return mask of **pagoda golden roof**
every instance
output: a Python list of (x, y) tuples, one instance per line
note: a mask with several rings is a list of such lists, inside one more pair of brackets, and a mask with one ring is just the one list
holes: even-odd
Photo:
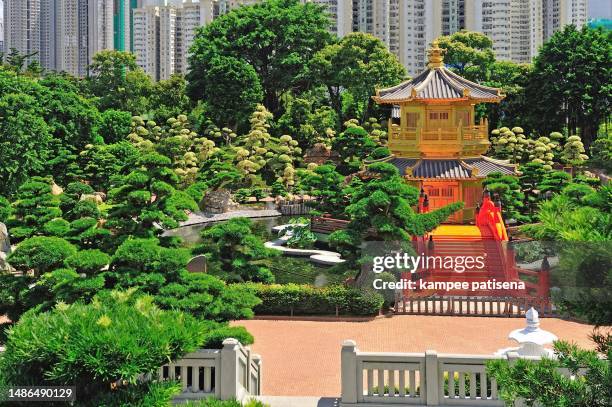
[(428, 53), (429, 59), (428, 68), (414, 78), (389, 88), (377, 90), (376, 95), (372, 98), (379, 104), (395, 104), (412, 101), (473, 101), (477, 103), (488, 102), (500, 102), (505, 96), (500, 89), (484, 86), (470, 81), (449, 70), (444, 66), (443, 57), (444, 49), (439, 48), (438, 41), (434, 41)]

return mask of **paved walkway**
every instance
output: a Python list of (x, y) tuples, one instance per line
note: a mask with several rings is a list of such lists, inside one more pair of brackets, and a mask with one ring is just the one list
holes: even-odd
[(340, 407), (340, 402), (339, 398), (315, 397), (299, 397), (277, 396), (259, 396), (255, 398), (272, 407)]
[[(243, 325), (254, 335), (256, 342), (251, 348), (262, 356), (263, 376), (262, 394), (269, 396), (322, 396), (337, 397), (340, 393), (340, 351), (342, 340), (354, 339), (361, 351), (402, 352), (423, 352), (429, 349), (444, 353), (491, 354), (499, 349), (516, 345), (507, 339), (509, 332), (525, 326), (525, 320), (520, 318), (448, 317), (424, 316), (394, 316), (389, 318), (381, 318), (363, 322), (330, 322), (287, 320), (259, 320), (239, 321), (235, 325)], [(540, 327), (555, 334), (561, 339), (573, 341), (584, 347), (593, 347), (588, 338), (592, 326), (556, 319), (542, 318)]]

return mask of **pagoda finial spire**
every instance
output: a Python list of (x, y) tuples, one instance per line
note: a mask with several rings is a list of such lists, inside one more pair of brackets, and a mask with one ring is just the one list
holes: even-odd
[(428, 66), (431, 68), (439, 68), (444, 66), (444, 59), (443, 55), (447, 49), (440, 48), (438, 40), (434, 40), (432, 43), (432, 47), (428, 50), (428, 56), (429, 62)]

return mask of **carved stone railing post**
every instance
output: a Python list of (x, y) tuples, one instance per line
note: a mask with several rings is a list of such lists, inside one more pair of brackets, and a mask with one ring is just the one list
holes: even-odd
[(439, 385), (438, 381), (439, 377), (438, 370), (438, 356), (436, 351), (430, 350), (425, 351), (425, 367), (426, 399), (428, 406), (435, 406), (439, 405)]
[(358, 350), (356, 346), (356, 342), (352, 340), (345, 340), (343, 343), (341, 353), (341, 385), (342, 405), (356, 404), (358, 401), (357, 380), (358, 382), (357, 371), (357, 354)]
[(240, 385), (238, 375), (238, 354), (240, 346), (239, 341), (233, 338), (228, 338), (223, 341), (223, 347), (221, 350), (221, 371), (219, 377), (219, 382), (221, 398), (222, 400), (239, 399), (239, 387)]

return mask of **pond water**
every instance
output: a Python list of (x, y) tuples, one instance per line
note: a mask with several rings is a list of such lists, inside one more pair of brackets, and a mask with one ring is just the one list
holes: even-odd
[[(192, 246), (201, 242), (201, 234), (202, 230), (209, 228), (218, 223), (227, 222), (224, 219), (223, 221), (200, 224), (181, 227), (164, 232), (164, 236), (175, 236), (180, 237), (183, 239), (185, 246)], [(251, 218), (252, 222), (262, 226), (269, 232), (273, 233), (272, 227), (288, 223), (292, 216), (274, 216), (276, 217), (255, 218)]]
[[(343, 279), (339, 276), (330, 274), (328, 268), (314, 264), (307, 258), (302, 257), (284, 256), (274, 257), (274, 262), (271, 268), (279, 283), (306, 283), (321, 286), (334, 282), (339, 284)], [(193, 247), (202, 241), (201, 234), (202, 230), (209, 228), (221, 222), (226, 222), (226, 220), (218, 222), (186, 226), (170, 230), (165, 232), (163, 236), (176, 236), (182, 238), (184, 246), (189, 247)], [(250, 218), (253, 222), (266, 230), (274, 238), (277, 234), (271, 229), (276, 226), (288, 223), (290, 219), (301, 216), (275, 216), (277, 217), (255, 218)], [(318, 248), (328, 250), (327, 244), (318, 240), (314, 245)]]

